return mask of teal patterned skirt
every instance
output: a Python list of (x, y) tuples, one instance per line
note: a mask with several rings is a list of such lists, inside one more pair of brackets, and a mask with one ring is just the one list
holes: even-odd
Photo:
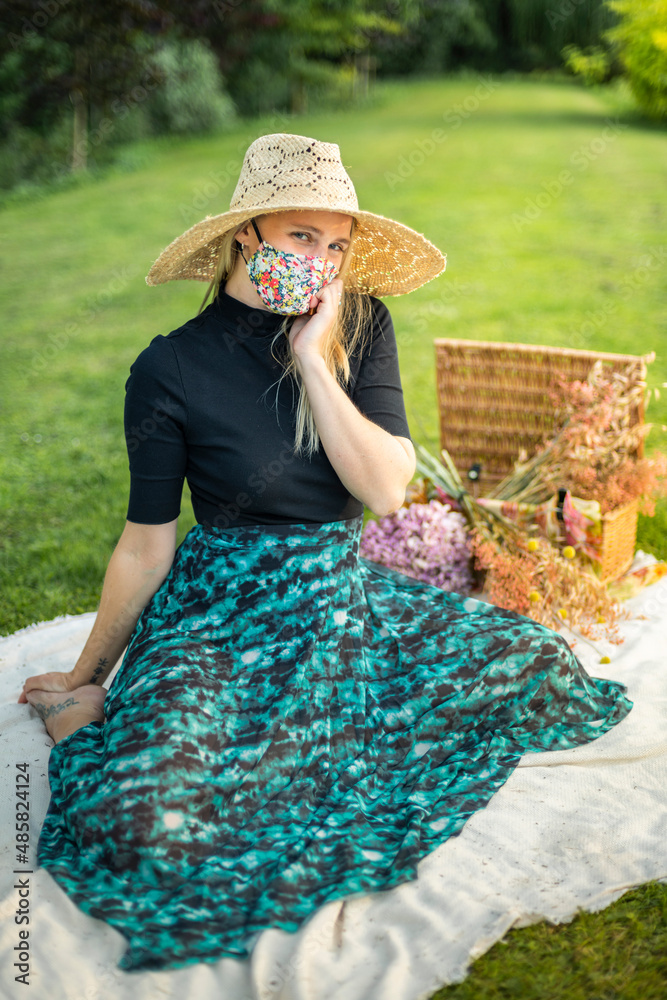
[(38, 860), (83, 911), (118, 928), (128, 942), (119, 967), (128, 970), (166, 969), (248, 955), (262, 930), (273, 927), (293, 932), (323, 903), (416, 880), (418, 861), (460, 830), (506, 780), (524, 752), (564, 749), (595, 739), (625, 717), (632, 705), (622, 684), (589, 676), (563, 637), (518, 614), (423, 583), (359, 556), (362, 517), (329, 523), (247, 526), (209, 531), (196, 524), (178, 548), (169, 575), (142, 612), (105, 701), (106, 721), (85, 726), (53, 747), (48, 768), (52, 797), (39, 842)]

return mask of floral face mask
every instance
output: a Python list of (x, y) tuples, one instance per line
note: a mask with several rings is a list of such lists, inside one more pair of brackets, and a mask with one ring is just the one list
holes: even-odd
[(255, 222), (251, 220), (260, 244), (247, 262), (246, 266), (250, 279), (266, 305), (271, 311), (285, 315), (303, 315), (309, 311), (311, 297), (334, 279), (338, 273), (338, 268), (331, 262), (319, 256), (301, 255), (278, 250), (263, 240)]

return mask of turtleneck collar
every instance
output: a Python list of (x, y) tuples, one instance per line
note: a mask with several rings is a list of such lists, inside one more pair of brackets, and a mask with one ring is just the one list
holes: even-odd
[(246, 336), (256, 335), (260, 336), (275, 335), (285, 317), (281, 314), (275, 313), (268, 310), (250, 306), (228, 294), (222, 285), (217, 296), (209, 305), (206, 310), (233, 333), (240, 333)]

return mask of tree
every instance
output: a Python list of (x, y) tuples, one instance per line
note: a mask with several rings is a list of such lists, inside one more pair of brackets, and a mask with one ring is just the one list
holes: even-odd
[(605, 37), (616, 50), (627, 74), (629, 84), (640, 107), (650, 116), (657, 119), (667, 119), (667, 0), (607, 0), (607, 4), (619, 17), (618, 24), (605, 33)]
[[(477, 0), (497, 44), (494, 54), (495, 68), (526, 70), (553, 68), (561, 66), (561, 51), (567, 44), (586, 48), (598, 44), (603, 31), (612, 24), (614, 19), (601, 0)], [(492, 60), (487, 60), (486, 67), (492, 69)]]
[(377, 52), (381, 62), (380, 69), (388, 73), (436, 73), (446, 71), (466, 60), (472, 54), (487, 54), (495, 49), (496, 42), (477, 0), (421, 0), (418, 9), (413, 9), (406, 21), (407, 31), (397, 37), (381, 38), (377, 40)]
[(122, 100), (136, 87), (152, 88), (160, 81), (146, 76), (145, 55), (152, 47), (154, 38), (171, 26), (172, 18), (152, 0), (106, 0), (98, 4), (85, 0), (13, 0), (0, 3), (0, 11), (5, 29), (0, 42), (0, 82), (4, 84), (1, 100), (4, 108), (11, 104), (11, 119), (5, 121), (5, 136), (11, 124), (24, 126), (42, 134), (55, 125), (68, 106), (72, 117), (71, 170), (80, 170), (86, 167), (90, 143), (89, 130), (92, 109), (102, 111), (114, 101)]
[(368, 60), (374, 40), (382, 35), (400, 32), (407, 18), (420, 8), (418, 0), (308, 0), (195, 0), (187, 5), (172, 0), (168, 7), (181, 30), (193, 37), (205, 37), (216, 54), (231, 97), (243, 114), (261, 113), (277, 108), (300, 112), (305, 110), (309, 95), (323, 94), (336, 88), (344, 79), (367, 74), (371, 65)]

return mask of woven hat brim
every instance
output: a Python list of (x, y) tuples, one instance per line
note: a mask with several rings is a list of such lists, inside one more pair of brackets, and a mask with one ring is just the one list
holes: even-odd
[[(399, 295), (413, 291), (443, 272), (446, 266), (446, 256), (423, 235), (399, 222), (373, 213), (333, 206), (323, 210), (354, 216), (356, 223), (349, 267), (345, 277), (346, 285), (355, 290), (376, 296)], [(147, 285), (156, 285), (172, 280), (188, 279), (209, 282), (213, 279), (223, 236), (253, 216), (251, 208), (226, 212), (200, 221), (166, 247), (152, 266), (146, 278)], [(263, 215), (286, 211), (305, 211), (304, 206), (284, 205), (269, 209), (258, 208), (256, 214)]]

